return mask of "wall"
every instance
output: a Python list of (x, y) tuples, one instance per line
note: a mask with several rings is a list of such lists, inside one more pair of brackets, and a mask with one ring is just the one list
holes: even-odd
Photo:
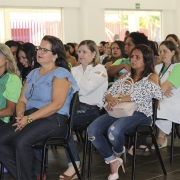
[[(63, 26), (63, 33), (64, 31), (63, 40), (65, 44), (70, 41), (75, 42), (79, 42), (84, 39), (93, 39), (98, 43), (104, 39), (104, 12), (106, 9), (110, 10), (115, 10), (119, 9), (124, 10), (135, 10), (135, 3), (140, 3), (141, 10), (158, 10), (162, 11), (162, 40), (168, 33), (176, 33), (180, 38), (180, 24), (176, 23), (177, 18), (175, 18), (180, 16), (180, 12), (178, 7), (180, 7), (180, 0), (158, 0), (160, 1), (154, 0), (120, 0), (30, 0), (32, 1), (26, 0), (18, 0), (14, 1), (10, 0), (0, 0), (0, 7), (6, 7), (10, 8), (15, 7), (21, 8), (25, 7), (36, 8), (63, 8), (62, 20)], [(4, 19), (8, 21), (7, 17)]]

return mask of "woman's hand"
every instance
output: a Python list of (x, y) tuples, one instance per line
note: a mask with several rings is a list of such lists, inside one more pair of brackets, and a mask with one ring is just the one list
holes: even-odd
[(169, 87), (164, 93), (164, 95), (168, 98), (172, 97), (173, 95), (172, 91), (172, 87)]
[(23, 128), (28, 124), (27, 120), (27, 116), (25, 116), (19, 115), (21, 116), (16, 117), (16, 123), (11, 126), (16, 126), (15, 132), (16, 131), (18, 131), (19, 129), (19, 131)]
[(108, 103), (106, 107), (108, 111), (109, 110), (112, 111), (114, 106), (116, 106), (118, 103), (118, 99), (114, 97), (110, 97), (112, 98), (108, 98), (110, 99), (106, 102)]

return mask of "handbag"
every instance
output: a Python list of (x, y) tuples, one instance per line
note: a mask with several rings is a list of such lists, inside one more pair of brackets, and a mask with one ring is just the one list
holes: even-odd
[[(138, 105), (134, 102), (122, 102), (113, 107), (113, 110), (111, 111), (107, 110), (106, 107), (108, 105), (107, 101), (104, 106), (104, 107), (110, 116), (117, 118), (129, 116), (132, 116), (137, 106)], [(134, 90), (134, 83), (132, 78), (128, 77), (127, 77), (123, 79), (120, 85), (118, 92), (119, 93), (113, 96), (113, 97), (117, 98), (121, 96), (121, 97), (125, 96), (123, 89), (124, 84), (127, 82), (129, 83), (131, 87), (130, 88), (130, 93), (125, 95), (130, 95)]]

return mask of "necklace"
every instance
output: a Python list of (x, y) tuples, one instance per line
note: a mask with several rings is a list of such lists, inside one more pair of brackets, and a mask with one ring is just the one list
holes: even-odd
[(0, 80), (7, 72), (6, 70), (0, 77)]

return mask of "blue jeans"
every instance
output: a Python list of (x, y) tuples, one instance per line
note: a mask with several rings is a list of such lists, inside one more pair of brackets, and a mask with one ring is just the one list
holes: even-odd
[[(40, 119), (36, 120), (31, 123), (26, 125), (21, 131), (15, 131), (15, 127), (11, 125), (15, 123), (15, 119), (1, 127), (0, 128), (0, 160), (8, 170), (16, 179), (21, 180), (36, 180), (39, 173), (40, 175), (39, 167), (40, 163), (35, 157), (34, 150), (32, 146), (34, 144), (45, 140), (50, 137), (55, 136), (65, 136), (67, 132), (67, 125), (66, 116), (62, 115), (56, 113), (52, 115), (45, 118)], [(32, 114), (27, 112), (29, 111), (25, 111), (26, 114)]]
[[(76, 111), (73, 124), (75, 126), (81, 127), (86, 125), (89, 121), (91, 123), (93, 121), (98, 117), (99, 117), (99, 110), (93, 107), (88, 106), (84, 104), (81, 104), (80, 102), (80, 106), (81, 110)], [(71, 138), (68, 144), (71, 150), (73, 156), (76, 163), (76, 165), (80, 165), (80, 160), (76, 150), (73, 138), (73, 136), (71, 136)], [(68, 154), (66, 150), (66, 155), (68, 159), (68, 166), (72, 166), (72, 163)]]
[[(89, 140), (91, 140), (93, 144), (106, 161), (109, 162), (114, 159), (115, 159), (115, 155), (119, 155), (123, 150), (123, 147), (125, 143), (125, 137), (124, 135), (125, 133), (134, 129), (139, 125), (144, 124), (151, 124), (152, 120), (151, 117), (147, 117), (147, 116), (140, 112), (135, 111), (133, 115), (132, 116), (117, 118), (112, 117), (107, 114), (107, 113), (99, 117), (90, 124), (87, 131), (88, 132)], [(111, 143), (112, 147), (112, 149), (110, 146), (107, 140)], [(108, 140), (105, 137), (104, 134), (107, 134)]]

